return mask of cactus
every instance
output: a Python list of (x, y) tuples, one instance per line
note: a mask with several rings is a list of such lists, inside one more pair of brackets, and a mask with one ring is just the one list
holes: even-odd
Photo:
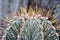
[(12, 25), (10, 24), (8, 28), (6, 30), (4, 35), (2, 39), (5, 40), (59, 40), (58, 35), (57, 35), (54, 27), (51, 23), (51, 22), (46, 19), (41, 18), (39, 19), (35, 18), (37, 19), (34, 18), (33, 19), (29, 19), (25, 20), (26, 19), (21, 19), (15, 20), (13, 24)]
[[(49, 22), (43, 19), (41, 20), (42, 19), (38, 20), (34, 19), (35, 20), (31, 20), (25, 25), (27, 25), (22, 32), (21, 39), (22, 40), (59, 40), (56, 34), (55, 30), (51, 24), (49, 23), (47, 23)], [(30, 28), (31, 27), (33, 28)]]
[[(56, 30), (59, 31), (60, 30), (60, 25), (59, 24), (60, 24), (60, 21), (59, 20), (60, 20), (60, 17), (58, 17), (60, 13), (59, 12), (60, 12), (60, 10), (59, 10), (60, 6), (59, 6), (60, 4), (57, 5), (57, 7), (55, 8), (55, 3), (54, 2), (55, 0), (40, 0), (41, 1), (41, 4), (39, 3), (39, 1), (37, 1), (36, 2), (34, 1), (34, 3), (37, 4), (35, 5), (33, 3), (34, 7), (31, 5), (32, 7), (29, 9), (27, 8), (27, 10), (24, 9), (20, 10), (20, 12), (18, 12), (19, 14), (15, 14), (15, 16), (14, 16), (15, 18), (12, 17), (13, 21), (9, 19), (9, 20), (6, 20), (11, 24), (8, 25), (8, 28), (6, 28), (5, 33), (3, 36), (2, 40), (59, 40), (58, 35), (57, 35)], [(41, 8), (39, 9), (39, 8), (37, 8), (38, 5), (40, 7), (41, 6)], [(22, 19), (19, 18), (22, 16)], [(54, 27), (56, 27), (56, 30), (55, 29)], [(35, 6), (36, 6), (36, 9), (35, 9)], [(28, 12), (25, 12), (25, 11), (28, 11)], [(25, 0), (24, 3), (25, 3)], [(14, 10), (11, 10), (14, 11)], [(16, 16), (16, 15), (18, 15)], [(24, 5), (23, 5), (24, 6)], [(29, 6), (30, 7), (30, 6)], [(33, 7), (33, 8), (32, 7)], [(34, 9), (34, 10), (33, 10)], [(21, 13), (20, 13), (21, 12)], [(9, 16), (10, 17), (10, 16)]]
[[(14, 22), (7, 26), (9, 27), (5, 30), (5, 34), (3, 36), (2, 40), (59, 40), (58, 35), (56, 32), (56, 31), (54, 27), (54, 26), (57, 27), (55, 25), (51, 25), (54, 24), (56, 20), (55, 21), (55, 12), (54, 11), (56, 11), (52, 9), (54, 9), (54, 8), (46, 10), (47, 9), (39, 8), (41, 9), (36, 8), (36, 10), (33, 10), (31, 6), (30, 9), (26, 10), (23, 8), (22, 10), (18, 10), (20, 11), (16, 14), (15, 15), (14, 17), (16, 17), (12, 19), (15, 19), (13, 21)], [(11, 20), (8, 22), (12, 22)], [(54, 13), (54, 15), (53, 16), (53, 11)], [(28, 12), (27, 13), (27, 11), (28, 11)], [(21, 17), (22, 17), (22, 18), (21, 19)]]

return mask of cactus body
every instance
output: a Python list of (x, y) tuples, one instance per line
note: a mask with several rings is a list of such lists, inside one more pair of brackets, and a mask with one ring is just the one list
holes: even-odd
[[(58, 35), (56, 34), (55, 28), (51, 24), (49, 21), (45, 19), (29, 19), (29, 20), (25, 21), (25, 23), (23, 21), (21, 21), (21, 19), (13, 24), (13, 25), (11, 25), (8, 27), (10, 29), (6, 30), (5, 34), (4, 34), (5, 36), (3, 36), (3, 40), (59, 40)], [(18, 34), (20, 34), (18, 35)], [(19, 36), (19, 37), (18, 37)]]

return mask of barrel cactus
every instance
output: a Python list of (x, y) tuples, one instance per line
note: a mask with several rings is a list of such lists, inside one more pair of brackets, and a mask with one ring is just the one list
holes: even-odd
[[(13, 23), (11, 23), (9, 24), (7, 29), (5, 30), (5, 34), (3, 36), (2, 40), (59, 40), (58, 34), (57, 34), (55, 29), (54, 26), (53, 26), (51, 21), (49, 21), (47, 17), (41, 16), (40, 12), (41, 14), (41, 10), (40, 10), (37, 12), (30, 8), (30, 9), (27, 14), (26, 10), (24, 10), (24, 8), (20, 10), (21, 12), (20, 11), (21, 15), (20, 16), (18, 15), (19, 13), (17, 14), (18, 16), (17, 18), (15, 14), (16, 19), (15, 17), (13, 21), (13, 22), (10, 20), (9, 23), (11, 21)], [(40, 14), (37, 14), (38, 13)], [(31, 15), (30, 16), (30, 14), (31, 14)]]

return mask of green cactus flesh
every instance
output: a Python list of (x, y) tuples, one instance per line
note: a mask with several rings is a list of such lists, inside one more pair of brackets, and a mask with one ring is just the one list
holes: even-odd
[[(26, 21), (24, 22), (26, 23), (22, 22), (21, 21), (21, 20), (16, 22), (12, 25), (8, 26), (11, 27), (7, 30), (6, 31), (4, 35), (6, 36), (3, 36), (3, 40), (59, 40), (58, 35), (57, 35), (55, 30), (51, 23), (49, 23), (49, 21), (45, 19), (31, 19)], [(21, 37), (18, 37), (18, 33), (20, 36)], [(22, 29), (22, 30), (21, 31), (21, 29)]]

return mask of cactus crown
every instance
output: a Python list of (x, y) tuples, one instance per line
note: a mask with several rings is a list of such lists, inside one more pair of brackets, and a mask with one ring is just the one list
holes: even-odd
[[(53, 23), (49, 21), (48, 18), (51, 17), (51, 14), (48, 14), (52, 12), (51, 11), (50, 9), (48, 13), (47, 12), (47, 10), (46, 12), (44, 8), (44, 10), (40, 8), (41, 9), (37, 10), (39, 9), (33, 10), (31, 7), (27, 13), (27, 10), (23, 8), (21, 8), (21, 9), (18, 13), (17, 15), (15, 12), (14, 17), (14, 18), (8, 21), (12, 24), (7, 25), (9, 26), (8, 27), (5, 31), (5, 33), (2, 39), (5, 40), (59, 40), (58, 36), (54, 27), (52, 24)], [(45, 14), (43, 16), (43, 11)], [(47, 16), (45, 15), (47, 14)]]

